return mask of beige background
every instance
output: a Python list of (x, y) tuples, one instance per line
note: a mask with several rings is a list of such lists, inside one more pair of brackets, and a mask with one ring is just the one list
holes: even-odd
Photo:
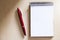
[[(60, 40), (60, 0), (0, 0), (0, 40)], [(52, 38), (33, 38), (29, 37), (29, 3), (32, 2), (47, 2), (45, 1), (50, 2), (54, 2), (54, 7), (55, 5), (54, 10), (54, 37)], [(27, 32), (27, 36), (23, 37), (22, 30), (21, 31), (21, 26), (18, 24), (20, 24), (19, 21), (16, 9), (17, 9), (18, 6), (21, 10), (23, 15), (23, 19), (25, 24), (25, 27)]]

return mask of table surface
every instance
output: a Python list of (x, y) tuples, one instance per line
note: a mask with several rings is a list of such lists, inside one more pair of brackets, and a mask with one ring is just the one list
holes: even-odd
[[(59, 12), (60, 8), (60, 4), (59, 6), (60, 3), (60, 0), (24, 0), (26, 1), (22, 0), (0, 0), (0, 40), (60, 40), (60, 30), (59, 32), (60, 26), (60, 10)], [(29, 3), (32, 2), (42, 2), (40, 1), (44, 2), (49, 1), (50, 2), (54, 2), (55, 6), (54, 4), (55, 7), (54, 12), (54, 18), (55, 16), (54, 21), (54, 37), (52, 38), (31, 38), (29, 35)], [(23, 19), (25, 24), (26, 32), (27, 30), (27, 35), (25, 36), (23, 36), (22, 30), (20, 25), (17, 13), (17, 8), (18, 6), (21, 10), (23, 15)]]

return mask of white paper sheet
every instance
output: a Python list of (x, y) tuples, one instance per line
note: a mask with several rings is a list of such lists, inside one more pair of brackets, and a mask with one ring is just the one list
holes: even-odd
[(33, 6), (31, 4), (30, 9), (30, 27), (31, 27), (30, 31), (31, 37), (49, 37), (53, 36), (54, 31), (53, 33), (53, 28), (54, 24), (53, 26), (53, 22), (54, 16), (53, 18), (54, 13), (53, 15), (54, 10), (53, 12), (54, 8), (53, 10), (54, 6), (35, 6), (37, 5)]

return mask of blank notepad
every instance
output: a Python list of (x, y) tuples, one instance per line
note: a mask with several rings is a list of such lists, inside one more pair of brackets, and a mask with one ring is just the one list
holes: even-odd
[(53, 12), (54, 8), (53, 3), (51, 2), (43, 2), (37, 3), (39, 2), (35, 3), (37, 2), (33, 3), (31, 3), (30, 6), (30, 29), (31, 27), (30, 32), (30, 36), (33, 37), (52, 37), (53, 35), (53, 25), (54, 27), (53, 22), (54, 17), (53, 19), (53, 17), (54, 13), (53, 15), (54, 10)]

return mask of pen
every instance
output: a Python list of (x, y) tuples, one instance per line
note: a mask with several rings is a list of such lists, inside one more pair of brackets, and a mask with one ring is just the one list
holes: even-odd
[(21, 11), (18, 7), (17, 9), (18, 15), (19, 16), (19, 20), (21, 24), (24, 35), (26, 35), (26, 32), (23, 20)]

